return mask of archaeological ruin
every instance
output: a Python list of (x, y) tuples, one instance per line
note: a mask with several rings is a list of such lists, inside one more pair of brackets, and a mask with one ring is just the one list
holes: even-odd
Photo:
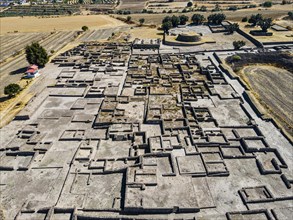
[(105, 219), (153, 220), (174, 219), (193, 220), (197, 219), (240, 220), (248, 219), (279, 220), (290, 219), (293, 213), (293, 205), (292, 144), (275, 125), (272, 121), (260, 118), (245, 96), (245, 90), (239, 81), (228, 75), (224, 69), (220, 68), (216, 54), (199, 52), (172, 53), (160, 50), (161, 41), (156, 39), (148, 40), (135, 39), (134, 43), (102, 43), (86, 42), (57, 56), (45, 68), (48, 75), (55, 82), (34, 97), (12, 122), (1, 129), (0, 161), (1, 183), (1, 205), (8, 219), (22, 220), (26, 219), (45, 220), (59, 219), (66, 220)]

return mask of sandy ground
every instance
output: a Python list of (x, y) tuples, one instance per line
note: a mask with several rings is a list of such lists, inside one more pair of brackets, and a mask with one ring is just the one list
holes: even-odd
[(250, 87), (260, 101), (261, 104), (268, 110), (270, 114), (280, 122), (288, 132), (292, 134), (293, 120), (292, 116), (293, 108), (293, 75), (288, 71), (284, 69), (278, 68), (272, 66), (260, 65), (255, 65), (246, 67), (242, 71), (242, 73), (246, 79), (245, 81), (249, 82)]
[[(253, 36), (253, 37), (261, 42), (275, 42), (273, 41), (280, 42), (286, 42), (293, 41), (293, 31), (276, 31), (270, 28), (269, 30), (268, 28), (268, 32), (272, 32), (274, 34), (271, 36)], [(261, 28), (257, 26), (258, 27), (246, 27), (247, 23), (240, 22), (239, 25), (241, 29), (242, 30), (249, 34), (250, 31), (253, 30), (261, 30)], [(276, 24), (277, 23), (281, 25), (277, 20)]]
[(134, 27), (134, 28), (130, 30), (131, 38), (130, 40), (134, 40), (136, 38), (147, 38), (145, 39), (154, 38), (158, 38), (162, 39), (163, 38), (162, 31), (159, 31), (155, 28), (141, 27)]
[(78, 15), (76, 16), (65, 16), (45, 18), (35, 17), (10, 17), (0, 18), (0, 22), (1, 26), (0, 28), (1, 32), (0, 33), (3, 34), (16, 31), (21, 32), (48, 32), (56, 30), (58, 31), (61, 30), (63, 31), (68, 30), (81, 30), (81, 27), (84, 25), (88, 26), (91, 29), (95, 29), (111, 27), (115, 27), (125, 25), (124, 23), (118, 20), (112, 18), (106, 15)]

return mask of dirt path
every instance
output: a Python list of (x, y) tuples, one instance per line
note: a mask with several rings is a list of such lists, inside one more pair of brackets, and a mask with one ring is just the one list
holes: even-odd
[(251, 66), (245, 67), (242, 71), (248, 82), (251, 88), (256, 95), (260, 102), (269, 112), (271, 114), (280, 121), (287, 130), (292, 134), (293, 122), (293, 74), (286, 70), (270, 66), (265, 66)]

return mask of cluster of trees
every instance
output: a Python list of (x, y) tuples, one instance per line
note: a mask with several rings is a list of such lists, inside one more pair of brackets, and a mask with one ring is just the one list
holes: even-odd
[(249, 23), (253, 26), (261, 26), (259, 27), (263, 30), (261, 31), (267, 32), (267, 31), (272, 25), (272, 21), (274, 21), (270, 18), (263, 18), (261, 14), (254, 14), (248, 19), (248, 23)]
[[(179, 25), (184, 25), (188, 22), (189, 18), (188, 16), (184, 15), (177, 16), (173, 15), (174, 16), (166, 16), (162, 21), (162, 29), (166, 32), (168, 32), (170, 28), (176, 27)], [(209, 23), (218, 24), (219, 24), (226, 19), (226, 16), (224, 14), (220, 13), (215, 13), (217, 14), (212, 14), (207, 17)], [(198, 25), (203, 24), (206, 19), (203, 15), (199, 14), (193, 14), (193, 17), (192, 15), (191, 20), (193, 24)], [(230, 28), (229, 26), (229, 32), (232, 33), (238, 29), (239, 27), (240, 26), (236, 23), (234, 24), (232, 24)]]
[(209, 15), (207, 19), (208, 19), (208, 23), (217, 24), (222, 24), (220, 23), (226, 19), (226, 18), (225, 14), (221, 13), (217, 13)]
[(162, 21), (162, 29), (166, 32), (167, 32), (173, 27), (177, 27), (179, 25), (185, 25), (189, 19), (189, 17), (185, 15), (176, 16), (174, 15), (172, 16), (166, 16)]
[(205, 20), (205, 17), (203, 15), (199, 14), (193, 14), (192, 18), (191, 19), (193, 23), (193, 24), (198, 25), (202, 24)]
[(233, 34), (235, 30), (236, 32), (239, 28), (239, 27), (238, 23), (232, 23), (232, 24), (226, 27), (226, 28), (228, 32), (228, 33)]
[(245, 42), (241, 40), (237, 41), (234, 41), (233, 44), (235, 50), (237, 50), (244, 46), (245, 46)]
[[(26, 54), (26, 58), (29, 64), (35, 64), (39, 66), (40, 67), (44, 67), (47, 62), (49, 61), (49, 57), (46, 50), (39, 44), (39, 43), (35, 42), (30, 45), (26, 46), (25, 50)], [(4, 94), (8, 95), (10, 98), (16, 95), (17, 94), (21, 91), (21, 87), (17, 84), (15, 83), (11, 83), (4, 88)], [(54, 53), (54, 50), (51, 50), (51, 53)]]
[(265, 7), (272, 7), (272, 2), (271, 1), (267, 1), (263, 3), (262, 6)]

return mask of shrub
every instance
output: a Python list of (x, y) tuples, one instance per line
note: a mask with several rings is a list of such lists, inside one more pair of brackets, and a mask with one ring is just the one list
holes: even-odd
[(234, 41), (233, 44), (235, 50), (239, 49), (244, 46), (245, 46), (245, 42), (240, 40), (241, 41)]
[(180, 17), (179, 15), (179, 21), (180, 25), (185, 25), (186, 23), (189, 19), (189, 17), (185, 15), (181, 15)]
[(288, 15), (291, 20), (293, 20), (293, 11), (289, 11), (291, 12), (288, 12)]
[(31, 64), (35, 64), (42, 67), (43, 66), (49, 61), (49, 59), (48, 55), (46, 51), (43, 47), (38, 44), (40, 43), (32, 43), (32, 44), (27, 46), (25, 50), (26, 54), (26, 58), (29, 63)]
[(267, 32), (268, 28), (270, 28), (272, 25), (272, 20), (271, 18), (267, 18), (265, 19), (261, 19), (258, 23), (258, 24), (261, 28), (263, 32)]
[(190, 0), (187, 4), (187, 7), (192, 7), (193, 4)]
[(215, 13), (217, 14), (212, 14), (208, 16), (208, 21), (209, 23), (218, 24), (222, 24), (220, 23), (226, 19), (226, 18), (225, 14), (219, 13)]
[(236, 6), (231, 6), (227, 8), (229, 9), (228, 10), (234, 11), (238, 10), (238, 7)]
[(126, 21), (129, 22), (130, 22), (132, 18), (130, 17), (132, 16), (127, 16)]
[(231, 58), (232, 63), (233, 62), (236, 62), (241, 60), (241, 57), (238, 55), (233, 55)]
[(272, 7), (272, 2), (271, 1), (267, 1), (263, 3), (263, 7)]
[(207, 7), (206, 6), (202, 6), (199, 8), (199, 12), (200, 11), (206, 12), (207, 11)]
[(193, 23), (197, 25), (202, 24), (205, 19), (205, 17), (203, 15), (199, 14), (194, 14), (191, 19)]
[(242, 22), (247, 22), (248, 20), (247, 16), (246, 18), (245, 16), (243, 19), (242, 17)]
[(259, 14), (253, 15), (255, 14), (251, 15), (251, 16), (248, 21), (248, 22), (254, 26), (256, 26), (260, 20), (264, 19), (263, 18), (261, 14)]
[(17, 94), (21, 91), (21, 87), (17, 84), (13, 83), (8, 85), (4, 88), (4, 94), (9, 95), (9, 97), (15, 96)]
[(238, 23), (234, 23), (228, 26), (227, 27), (228, 32), (231, 34), (233, 34), (235, 30), (236, 32), (239, 28), (239, 27)]
[(172, 27), (172, 25), (171, 21), (166, 21), (168, 22), (164, 22), (162, 25), (162, 29), (165, 31), (163, 32), (168, 32)]
[(84, 31), (87, 31), (89, 28), (86, 26), (82, 26), (82, 28), (80, 28)]
[(139, 21), (140, 25), (142, 25), (145, 21), (145, 19), (144, 18), (140, 18)]

